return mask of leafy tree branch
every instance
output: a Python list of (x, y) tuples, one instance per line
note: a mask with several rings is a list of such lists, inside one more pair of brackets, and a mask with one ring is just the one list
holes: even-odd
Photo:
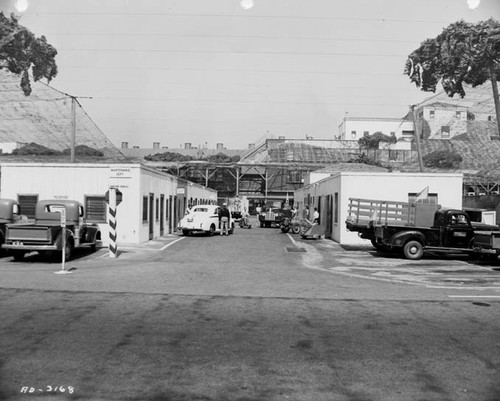
[(49, 44), (44, 36), (37, 38), (33, 33), (23, 26), (19, 25), (17, 18), (13, 15), (7, 17), (0, 11), (0, 69), (3, 68), (21, 76), (20, 86), (26, 96), (31, 94), (30, 72), (32, 73), (34, 82), (46, 77), (48, 82), (57, 75), (57, 66), (55, 60), (57, 50), (53, 46)]

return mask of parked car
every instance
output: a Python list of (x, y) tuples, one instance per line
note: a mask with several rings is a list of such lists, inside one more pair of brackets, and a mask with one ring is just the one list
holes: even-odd
[[(194, 233), (205, 233), (209, 235), (220, 233), (219, 220), (219, 213), (220, 207), (216, 205), (197, 205), (188, 210), (186, 215), (181, 220), (178, 225), (178, 229), (181, 230), (183, 235), (188, 235)], [(234, 221), (233, 217), (230, 217), (229, 224), (229, 234), (234, 233)]]

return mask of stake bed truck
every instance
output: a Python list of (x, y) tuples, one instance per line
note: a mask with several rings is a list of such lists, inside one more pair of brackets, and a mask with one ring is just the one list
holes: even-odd
[(351, 198), (346, 226), (348, 230), (358, 232), (359, 237), (370, 240), (377, 250), (401, 252), (408, 259), (416, 260), (421, 258), (425, 251), (456, 253), (464, 253), (497, 257), (500, 253), (500, 232), (498, 226), (471, 222), (468, 215), (464, 210), (444, 208), (437, 204), (411, 203)]

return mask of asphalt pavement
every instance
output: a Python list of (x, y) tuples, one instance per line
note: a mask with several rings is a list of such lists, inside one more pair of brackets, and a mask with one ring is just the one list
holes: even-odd
[(279, 229), (255, 227), (249, 230), (237, 228), (234, 235), (209, 237), (169, 235), (141, 246), (121, 244), (119, 258), (111, 259), (105, 249), (94, 253), (81, 252), (65, 266), (69, 273), (60, 275), (60, 263), (30, 255), (21, 263), (6, 257), (0, 258), (0, 399), (19, 400), (203, 400), (223, 401), (278, 400), (403, 401), (408, 400), (491, 401), (500, 399), (499, 371), (500, 367), (498, 265), (472, 262), (460, 257), (428, 257), (415, 263), (379, 254), (367, 246), (348, 250), (326, 239), (308, 240), (281, 233)]

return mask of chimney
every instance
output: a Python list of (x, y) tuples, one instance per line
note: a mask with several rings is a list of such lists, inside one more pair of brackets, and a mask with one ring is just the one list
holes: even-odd
[(135, 145), (132, 147), (135, 149), (139, 149), (139, 146)]
[(153, 142), (153, 149), (159, 149), (160, 147), (160, 143), (158, 142)]
[(248, 149), (254, 149), (255, 147), (255, 143), (252, 143), (248, 144)]
[(279, 136), (278, 139), (283, 140), (285, 139), (285, 136)]
[(222, 150), (224, 149), (223, 144), (224, 143), (217, 143), (216, 145), (216, 149), (218, 150)]
[(128, 142), (122, 142), (121, 144), (121, 148), (123, 149), (127, 149), (128, 147)]
[(184, 148), (185, 149), (191, 149), (191, 145), (193, 144), (190, 143), (185, 143)]

